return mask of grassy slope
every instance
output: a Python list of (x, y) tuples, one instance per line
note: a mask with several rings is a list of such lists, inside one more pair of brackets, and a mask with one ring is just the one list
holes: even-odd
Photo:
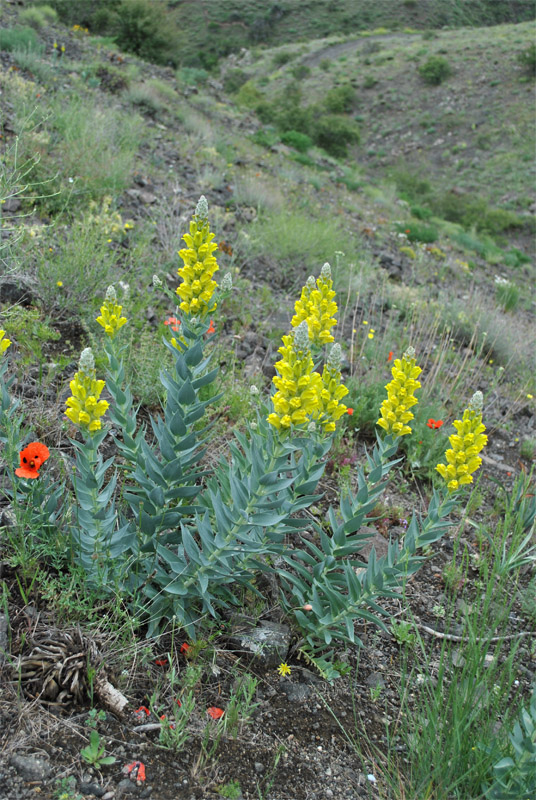
[[(321, 101), (330, 88), (350, 82), (356, 93), (352, 115), (361, 124), (362, 142), (353, 152), (356, 164), (375, 180), (393, 168), (400, 172), (413, 174), (415, 183), (420, 179), (428, 180), (433, 193), (445, 193), (455, 188), (486, 195), (493, 204), (525, 211), (534, 200), (533, 190), (535, 167), (532, 155), (533, 128), (532, 82), (526, 79), (517, 62), (517, 55), (531, 43), (535, 29), (531, 22), (522, 25), (442, 31), (433, 40), (424, 40), (420, 35), (392, 34), (328, 43), (322, 40), (309, 42), (306, 54), (299, 47), (287, 46), (276, 51), (289, 53), (291, 60), (285, 66), (276, 66), (273, 51), (265, 51), (248, 71), (252, 74), (254, 83), (269, 100), (275, 98), (289, 86), (300, 85), (305, 104)], [(451, 65), (453, 73), (441, 86), (427, 86), (417, 72), (418, 66), (434, 55), (444, 56)], [(310, 66), (311, 74), (297, 81), (292, 73), (298, 63)], [(400, 187), (418, 192), (405, 181)]]
[(503, 22), (520, 22), (534, 17), (534, 10), (529, 3), (510, 2), (498, 3), (493, 0), (472, 0), (471, 4), (456, 0), (379, 0), (373, 3), (368, 0), (283, 0), (278, 2), (260, 3), (255, 0), (231, 0), (225, 3), (220, 0), (183, 1), (169, 4), (180, 27), (190, 32), (183, 53), (184, 63), (207, 65), (212, 55), (223, 55), (254, 44), (261, 44), (271, 46), (323, 37), (383, 26), (393, 29), (411, 27), (419, 29), (466, 25), (485, 25)]

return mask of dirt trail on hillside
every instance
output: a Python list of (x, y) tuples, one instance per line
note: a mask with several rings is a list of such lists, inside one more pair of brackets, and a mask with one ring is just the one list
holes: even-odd
[[(374, 36), (363, 37), (338, 44), (331, 45), (315, 52), (303, 58), (299, 63), (311, 66), (318, 66), (322, 60), (326, 58), (333, 59), (338, 57), (343, 54), (359, 49), (368, 43), (376, 41), (388, 41), (396, 39), (400, 41), (400, 34), (379, 34)], [(407, 41), (414, 41), (419, 35), (407, 35)]]

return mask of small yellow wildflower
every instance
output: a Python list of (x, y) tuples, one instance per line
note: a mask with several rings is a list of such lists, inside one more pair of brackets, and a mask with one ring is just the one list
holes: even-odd
[(293, 425), (304, 425), (312, 414), (318, 411), (319, 403), (319, 395), (322, 389), (322, 380), (319, 374), (314, 371), (314, 366), (309, 347), (309, 335), (307, 322), (303, 321), (294, 331), (294, 335), (282, 336), (283, 346), (277, 351), (282, 355), (282, 359), (276, 363), (275, 367), (279, 374), (273, 378), (273, 382), (278, 390), (272, 398), (274, 412), (267, 417), (267, 421), (278, 429), (288, 429)]
[(110, 285), (107, 290), (104, 304), (100, 307), (101, 315), (95, 320), (104, 328), (107, 335), (112, 339), (117, 332), (127, 321), (126, 317), (121, 316), (122, 310), (122, 306), (117, 304), (117, 299), (114, 287)]
[(8, 349), (11, 344), (11, 340), (7, 339), (8, 338), (4, 339), (5, 334), (5, 330), (0, 330), (0, 355), (1, 355)]
[(368, 321), (364, 320), (363, 323), (363, 325), (368, 325), (369, 323)]
[(184, 267), (178, 269), (178, 274), (183, 279), (176, 291), (181, 300), (180, 307), (183, 312), (190, 315), (202, 318), (215, 310), (217, 303), (211, 300), (217, 285), (213, 278), (214, 273), (219, 269), (216, 259), (213, 254), (218, 248), (217, 244), (213, 242), (214, 234), (210, 232), (208, 220), (208, 203), (203, 195), (197, 205), (195, 213), (191, 222), (189, 232), (182, 237), (188, 247), (180, 250), (179, 255), (184, 263)]
[(373, 339), (374, 338), (375, 330), (376, 329), (370, 328), (369, 330), (368, 337), (369, 339)]
[(325, 263), (317, 280), (311, 275), (302, 289), (301, 297), (295, 304), (295, 315), (291, 321), (291, 326), (296, 327), (304, 321), (307, 321), (309, 336), (312, 346), (321, 346), (335, 341), (330, 329), (337, 324), (334, 316), (338, 310), (337, 304), (334, 300), (335, 292), (332, 288), (333, 284), (330, 265)]
[(482, 421), (482, 408), (483, 400), (482, 393), (477, 391), (473, 396), (468, 408), (464, 412), (462, 420), (454, 420), (453, 424), (457, 432), (449, 437), (451, 448), (445, 452), (447, 464), (437, 464), (436, 469), (447, 482), (448, 492), (453, 492), (465, 485), (473, 482), (472, 474), (478, 470), (482, 462), (478, 454), (487, 443), (487, 436), (483, 433), (486, 429)]
[(533, 395), (529, 393), (526, 395), (527, 399), (533, 399)]
[(60, 288), (64, 287), (63, 286), (63, 282), (60, 280), (58, 280), (56, 285)]
[(109, 403), (99, 398), (105, 386), (105, 380), (96, 380), (95, 373), (94, 358), (90, 347), (82, 351), (79, 363), (79, 370), (70, 383), (72, 395), (66, 402), (66, 416), (74, 423), (91, 432), (100, 430), (102, 426), (101, 418), (109, 407)]
[(385, 386), (388, 396), (381, 406), (381, 415), (377, 422), (380, 426), (397, 437), (411, 433), (411, 429), (408, 424), (414, 416), (409, 409), (418, 402), (413, 393), (422, 385), (417, 379), (422, 370), (416, 365), (414, 356), (415, 352), (413, 347), (409, 347), (401, 359), (396, 359), (392, 368), (393, 380)]
[(284, 676), (292, 674), (291, 673), (291, 669), (288, 665), (288, 664), (284, 662), (279, 665), (279, 666), (277, 670), (280, 676)]

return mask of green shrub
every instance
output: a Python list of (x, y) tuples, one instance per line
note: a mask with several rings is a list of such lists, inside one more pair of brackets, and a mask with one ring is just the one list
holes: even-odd
[(235, 93), (249, 80), (250, 76), (246, 72), (238, 68), (227, 71), (223, 81), (224, 92), (231, 94)]
[(532, 77), (536, 77), (536, 43), (533, 42), (524, 50), (518, 54), (517, 59), (519, 63), (527, 74)]
[(281, 141), (286, 145), (295, 149), (301, 152), (306, 152), (311, 147), (313, 143), (311, 139), (308, 135), (295, 131), (287, 131), (281, 135)]
[(183, 67), (176, 71), (176, 78), (179, 84), (190, 86), (204, 86), (207, 82), (209, 74), (205, 69), (192, 67)]
[(282, 66), (292, 60), (294, 57), (291, 53), (287, 52), (279, 52), (274, 55), (272, 59), (272, 65), (276, 67)]
[(427, 208), (424, 208), (420, 206), (412, 206), (410, 209), (412, 216), (413, 216), (420, 220), (426, 220), (430, 218), (433, 214), (431, 210)]
[(499, 234), (510, 229), (527, 227), (527, 219), (509, 210), (490, 207), (487, 200), (481, 197), (448, 192), (433, 203), (436, 209), (445, 219), (459, 224), (468, 229), (473, 228), (480, 232), (492, 234)]
[[(47, 24), (47, 18), (40, 7), (30, 7), (21, 11), (19, 15), (19, 20), (22, 24), (27, 25), (37, 30), (39, 30)], [(49, 9), (55, 13), (53, 9)]]
[(346, 157), (348, 145), (359, 143), (360, 139), (359, 127), (353, 120), (337, 115), (332, 114), (322, 116), (315, 120), (312, 135), (315, 144), (322, 148), (331, 155), (342, 158)]
[(307, 77), (311, 74), (311, 68), (304, 64), (299, 64), (294, 66), (290, 70), (293, 76), (297, 79), (303, 79)]
[(166, 4), (161, 0), (122, 0), (115, 13), (113, 21), (113, 29), (118, 47), (138, 55), (142, 58), (159, 64), (176, 63), (180, 54), (180, 35), (170, 16), (166, 12)]
[(251, 109), (256, 108), (262, 100), (263, 95), (252, 81), (247, 81), (238, 91), (235, 97), (236, 103), (240, 106)]
[(42, 50), (43, 46), (39, 41), (35, 31), (31, 28), (22, 28), (17, 27), (13, 28), (0, 29), (0, 50), (10, 51), (23, 49), (37, 51)]
[(356, 99), (356, 93), (353, 87), (349, 84), (345, 84), (340, 86), (331, 88), (327, 93), (324, 100), (324, 104), (327, 110), (332, 113), (347, 113), (351, 111)]
[(436, 241), (439, 235), (438, 230), (432, 225), (413, 221), (406, 223), (398, 223), (396, 227), (399, 232), (405, 233), (409, 241), (413, 242), (432, 243)]
[[(93, 30), (103, 30), (102, 28), (98, 28), (95, 23), (99, 15), (102, 19), (106, 18), (108, 25), (110, 21), (112, 13), (121, 5), (122, 0), (75, 0), (51, 0), (44, 6), (40, 4), (39, 1), (32, 3), (47, 14), (52, 10), (60, 19), (65, 24), (70, 26), (76, 24), (89, 27)], [(47, 21), (55, 21), (50, 18)]]
[(452, 71), (449, 63), (447, 59), (441, 56), (431, 56), (423, 64), (419, 66), (418, 71), (424, 82), (430, 85), (438, 85), (451, 75)]
[(272, 128), (270, 129), (261, 129), (255, 132), (251, 138), (257, 144), (264, 147), (270, 147), (274, 146), (277, 142), (279, 138), (275, 130)]

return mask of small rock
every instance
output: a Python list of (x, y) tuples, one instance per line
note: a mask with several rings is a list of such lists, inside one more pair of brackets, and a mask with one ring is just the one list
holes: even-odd
[(131, 795), (132, 796), (139, 796), (141, 793), (141, 787), (139, 787), (133, 782), (129, 778), (125, 778), (120, 781), (116, 788), (115, 795), (116, 800), (120, 800), (120, 798)]
[(102, 798), (105, 793), (105, 789), (97, 784), (91, 783), (81, 783), (79, 787), (80, 792), (84, 794), (92, 794), (97, 797)]
[(461, 654), (459, 650), (453, 650), (451, 657), (451, 661), (454, 667), (458, 668), (462, 668), (465, 663), (465, 658)]
[(384, 688), (386, 685), (385, 681), (381, 673), (377, 672), (372, 672), (365, 680), (366, 685), (370, 687), (375, 688), (379, 687)]
[(49, 763), (43, 759), (32, 756), (24, 756), (15, 754), (11, 756), (10, 763), (24, 780), (29, 781), (44, 781), (50, 776), (52, 769)]
[(232, 634), (230, 641), (233, 645), (240, 650), (252, 655), (261, 666), (267, 669), (276, 668), (286, 657), (290, 643), (290, 630), (287, 625), (262, 621), (257, 627), (248, 627), (244, 631)]
[(260, 773), (262, 773), (265, 769), (265, 767), (263, 763), (261, 762), (255, 762), (254, 765), (255, 772), (259, 774)]
[(308, 699), (311, 693), (309, 686), (300, 683), (296, 684), (290, 682), (286, 682), (281, 685), (281, 690), (285, 693), (289, 702), (303, 702)]
[(19, 304), (24, 305), (34, 305), (37, 301), (37, 296), (30, 280), (22, 275), (11, 275), (0, 280), (0, 302), (7, 303), (13, 305)]
[(373, 547), (374, 547), (377, 559), (388, 554), (388, 541), (374, 528), (365, 526), (359, 530), (359, 535), (368, 534), (370, 537), (363, 545), (360, 551), (360, 555), (364, 561), (368, 562)]

